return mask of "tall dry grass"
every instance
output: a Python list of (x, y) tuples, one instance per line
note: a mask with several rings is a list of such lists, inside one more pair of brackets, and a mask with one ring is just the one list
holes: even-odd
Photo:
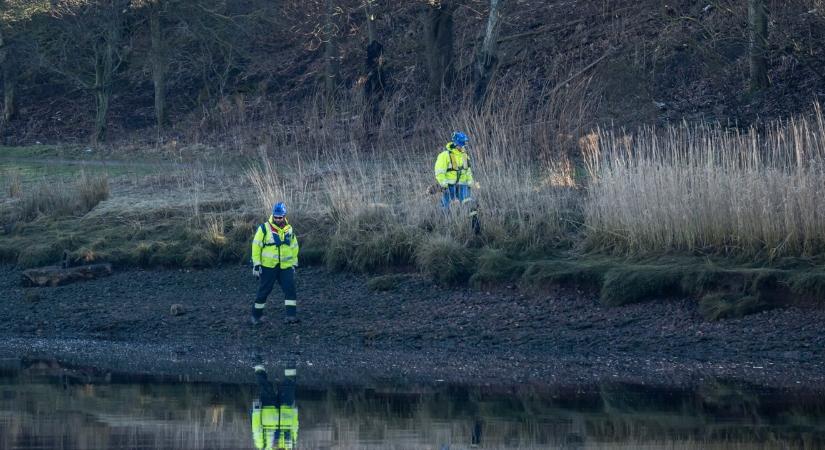
[(821, 109), (817, 106), (811, 116), (770, 124), (763, 130), (731, 131), (720, 126), (684, 125), (659, 130), (647, 128), (633, 135), (601, 130), (586, 156), (590, 182), (585, 209), (587, 232), (586, 243), (593, 248), (640, 254), (685, 251), (772, 257), (784, 255), (811, 255), (825, 251), (825, 125)]
[[(464, 246), (489, 245), (522, 251), (550, 245), (564, 235), (569, 223), (568, 216), (575, 207), (573, 189), (556, 181), (568, 178), (558, 168), (569, 168), (570, 164), (559, 164), (566, 152), (546, 148), (548, 128), (534, 125), (538, 116), (550, 121), (543, 110), (531, 109), (529, 100), (523, 93), (502, 98), (494, 108), (467, 108), (445, 117), (432, 115), (427, 133), (412, 133), (410, 138), (378, 141), (366, 148), (350, 131), (319, 123), (305, 141), (278, 148), (262, 153), (260, 163), (248, 168), (247, 173), (261, 210), (268, 210), (275, 201), (283, 201), (297, 214), (328, 226), (321, 238), (325, 241), (327, 261), (331, 266), (370, 270), (391, 265), (415, 264), (426, 265), (443, 249), (425, 245), (433, 236), (443, 236)], [(483, 228), (481, 237), (472, 236), (468, 208), (454, 207), (447, 213), (440, 206), (440, 192), (434, 192), (433, 162), (454, 130), (463, 130), (471, 136), (469, 148), (476, 185), (473, 192), (480, 206)]]
[(44, 180), (31, 186), (29, 190), (20, 194), (21, 198), (17, 204), (14, 216), (15, 220), (24, 222), (32, 220), (40, 216), (62, 216), (81, 215), (90, 211), (102, 201), (108, 199), (110, 192), (107, 175), (96, 175), (81, 171), (78, 177), (72, 181), (54, 180)]

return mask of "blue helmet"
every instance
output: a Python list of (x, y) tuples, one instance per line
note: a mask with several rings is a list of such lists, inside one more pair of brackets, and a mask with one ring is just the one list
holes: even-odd
[(451, 139), (453, 144), (460, 147), (464, 147), (467, 143), (469, 139), (468, 139), (467, 135), (462, 132), (459, 131), (455, 131), (452, 135), (452, 139)]
[(286, 205), (282, 202), (278, 202), (273, 206), (272, 211), (272, 215), (276, 217), (282, 217), (286, 216), (287, 212)]

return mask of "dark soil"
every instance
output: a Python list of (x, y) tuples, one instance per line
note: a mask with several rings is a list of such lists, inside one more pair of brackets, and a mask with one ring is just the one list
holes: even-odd
[[(256, 283), (246, 267), (230, 267), (208, 270), (128, 270), (107, 278), (55, 288), (22, 289), (18, 269), (0, 266), (0, 290), (3, 294), (0, 316), (0, 359), (48, 359), (120, 372), (181, 376), (191, 379), (231, 381), (248, 378), (250, 366), (258, 362), (275, 365), (293, 362), (304, 368), (302, 377), (335, 383), (358, 384), (438, 381), (483, 384), (532, 383), (570, 385), (618, 381), (652, 384), (691, 385), (713, 376), (772, 386), (825, 388), (825, 335), (821, 331), (825, 311), (796, 307), (759, 313), (741, 319), (707, 322), (701, 318), (694, 299), (668, 299), (614, 308), (602, 306), (594, 296), (567, 290), (532, 296), (504, 286), (491, 292), (440, 287), (417, 275), (404, 276), (395, 289), (381, 293), (368, 290), (366, 277), (316, 268), (299, 268), (299, 325), (282, 325), (282, 296), (276, 291), (266, 308), (267, 322), (255, 328), (248, 322)], [(175, 316), (169, 311), (173, 304), (183, 305), (183, 313)]]

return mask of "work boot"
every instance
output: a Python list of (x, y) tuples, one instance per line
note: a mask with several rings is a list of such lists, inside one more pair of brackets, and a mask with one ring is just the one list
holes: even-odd
[(264, 316), (258, 317), (254, 316), (251, 316), (251, 324), (254, 326), (256, 326), (266, 321)]
[(284, 319), (284, 323), (287, 324), (296, 324), (300, 322), (300, 320), (295, 316), (286, 316)]

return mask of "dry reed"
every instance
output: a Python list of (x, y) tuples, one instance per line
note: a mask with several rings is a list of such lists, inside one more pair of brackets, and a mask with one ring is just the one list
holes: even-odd
[(585, 158), (590, 176), (589, 194), (585, 206), (588, 245), (592, 248), (613, 250), (626, 253), (644, 254), (680, 251), (774, 257), (785, 255), (811, 255), (825, 250), (825, 145), (825, 126), (821, 110), (817, 107), (813, 116), (769, 124), (765, 130), (730, 131), (719, 126), (685, 125), (659, 130), (647, 128), (632, 136), (602, 130)]
[(549, 162), (536, 151), (537, 132), (535, 128), (519, 125), (526, 118), (522, 98), (496, 110), (469, 111), (456, 114), (435, 129), (430, 137), (390, 143), (379, 150), (360, 148), (351, 136), (338, 136), (343, 144), (335, 145), (334, 128), (319, 125), (318, 132), (303, 145), (294, 146), (303, 150), (280, 150), (262, 155), (261, 162), (247, 169), (247, 175), (254, 189), (259, 207), (267, 211), (275, 201), (285, 201), (294, 212), (334, 225), (328, 234), (340, 253), (353, 253), (370, 247), (372, 255), (364, 254), (363, 258), (336, 260), (335, 266), (348, 266), (362, 269), (394, 263), (408, 263), (417, 257), (409, 253), (421, 247), (413, 243), (426, 234), (442, 235), (465, 244), (473, 240), (467, 207), (454, 207), (446, 213), (440, 205), (440, 193), (431, 189), (435, 184), (433, 169), (435, 158), (454, 129), (465, 130), (472, 138), (469, 148), (476, 183), (473, 193), (480, 205), (483, 224), (482, 239), (485, 243), (525, 250), (557, 240), (565, 231), (572, 195), (569, 188), (542, 181), (563, 179), (555, 170), (570, 164), (559, 164), (557, 159)]

